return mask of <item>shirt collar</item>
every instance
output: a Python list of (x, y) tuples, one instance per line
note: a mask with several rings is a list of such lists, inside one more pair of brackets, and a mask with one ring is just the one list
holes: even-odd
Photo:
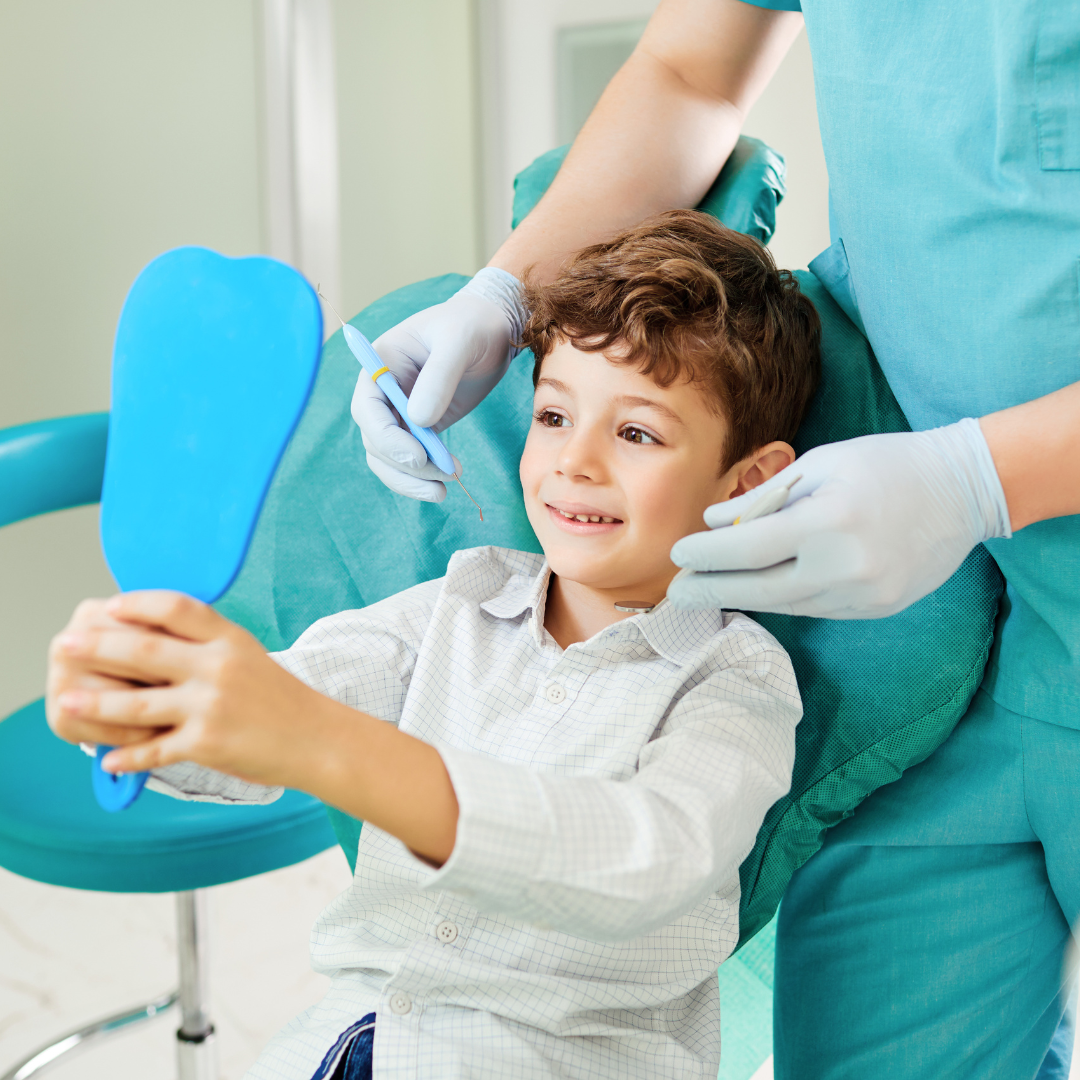
[(545, 558), (536, 574), (516, 573), (510, 576), (494, 595), (480, 603), (481, 609), (498, 618), (513, 619), (531, 609), (535, 614), (538, 610), (542, 619), (546, 599), (551, 570)]
[[(718, 609), (692, 610), (676, 609), (666, 598), (652, 610), (614, 623), (597, 634), (598, 639), (611, 633), (640, 635), (654, 651), (669, 661), (680, 665), (690, 662), (707, 641), (723, 630), (726, 622), (723, 612)], [(546, 635), (543, 622), (551, 571), (546, 558), (535, 575), (518, 573), (511, 576), (493, 596), (479, 604), (482, 609), (496, 618), (513, 619), (530, 610), (530, 627), (536, 640), (541, 643)]]
[(641, 634), (653, 650), (671, 662), (681, 666), (688, 663), (701, 654), (706, 644), (724, 629), (727, 621), (723, 612), (718, 609), (690, 610), (676, 609), (666, 597), (652, 611), (633, 616), (624, 623), (636, 623)]

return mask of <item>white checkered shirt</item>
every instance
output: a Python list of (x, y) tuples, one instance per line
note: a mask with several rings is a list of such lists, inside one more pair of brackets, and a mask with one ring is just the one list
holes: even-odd
[[(542, 626), (550, 570), (541, 556), (487, 547), (459, 552), (445, 575), (371, 606), (319, 620), (277, 661), (316, 689), (438, 747), (461, 805), (455, 849), (439, 871), (413, 856), (399, 840), (368, 824), (361, 831), (354, 883), (323, 912), (312, 933), (313, 965), (333, 979), (328, 994), (274, 1038), (247, 1076), (252, 1080), (310, 1080), (341, 1031), (368, 1012), (377, 1013), (374, 1077), (388, 1078), (715, 1078), (720, 1054), (717, 965), (729, 955), (738, 938), (739, 864), (749, 852), (767, 809), (789, 788), (801, 702), (788, 656), (764, 629), (740, 613), (675, 611), (668, 603), (617, 623), (563, 651)], [(225, 801), (267, 801), (278, 793), (185, 764), (157, 771), (154, 786), (182, 797), (202, 792)]]

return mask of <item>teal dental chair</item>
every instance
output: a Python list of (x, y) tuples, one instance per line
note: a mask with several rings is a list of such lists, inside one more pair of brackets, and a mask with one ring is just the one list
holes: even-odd
[[(741, 871), (740, 950), (720, 968), (724, 1080), (749, 1080), (771, 1053), (772, 919), (790, 875), (818, 849), (825, 829), (850, 815), (865, 796), (929, 754), (950, 734), (982, 678), (1002, 584), (994, 563), (981, 547), (941, 589), (898, 616), (871, 622), (837, 622), (770, 615), (757, 616), (791, 653), (807, 708), (798, 732), (793, 789), (772, 808)], [(436, 506), (395, 497), (366, 470), (360, 436), (348, 413), (357, 366), (338, 332), (326, 344), (312, 397), (274, 477), (243, 569), (217, 608), (253, 632), (270, 650), (288, 647), (313, 621), (331, 612), (360, 607), (442, 573), (453, 550), (485, 543), (538, 551), (523, 509), (516, 470), (530, 415), (532, 356), (522, 353), (487, 401), (444, 435), (448, 446), (466, 466), (470, 490), (485, 511), (482, 525), (460, 491)], [(909, 428), (862, 334), (843, 311), (842, 283), (831, 282), (826, 264), (814, 263), (820, 274), (800, 273), (800, 283), (819, 309), (823, 325), (823, 382), (796, 442), (796, 450), (868, 433)], [(743, 138), (700, 207), (764, 242), (773, 234), (776, 206), (784, 192), (783, 161), (759, 141)], [(67, 873), (83, 856), (15, 816), (13, 804), (0, 792), (0, 864), (31, 877), (89, 888), (110, 888), (104, 881)], [(408, 314), (449, 297), (467, 278), (452, 274), (404, 287), (372, 304), (351, 321), (372, 340)], [(59, 478), (79, 456), (100, 452), (104, 418), (73, 418), (42, 425), (41, 475)], [(0, 755), (28, 764), (75, 753), (46, 733), (38, 703), (0, 725)], [(540, 158), (515, 180), (515, 226), (535, 204), (561, 165), (565, 147)], [(96, 498), (92, 466), (83, 489), (28, 504), (29, 510), (0, 517), (0, 522)], [(354, 867), (360, 823), (333, 809), (329, 817), (349, 863)], [(186, 867), (198, 882), (199, 840)], [(0, 442), (0, 492), (7, 492), (3, 454)], [(235, 856), (247, 853), (246, 841), (236, 836)], [(98, 843), (88, 827), (77, 844)], [(248, 811), (227, 808), (231, 820)]]

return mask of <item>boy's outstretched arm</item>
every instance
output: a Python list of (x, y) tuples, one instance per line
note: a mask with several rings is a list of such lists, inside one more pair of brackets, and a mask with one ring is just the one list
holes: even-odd
[(300, 789), (392, 834), (427, 861), (441, 866), (454, 849), (458, 812), (455, 792), (438, 750), (387, 723), (320, 694), (274, 662), (254, 637), (204, 604), (178, 593), (146, 590), (82, 604), (50, 649), (47, 714), (52, 730), (69, 741), (116, 745), (103, 764), (112, 771), (131, 772), (191, 761), (252, 782)]

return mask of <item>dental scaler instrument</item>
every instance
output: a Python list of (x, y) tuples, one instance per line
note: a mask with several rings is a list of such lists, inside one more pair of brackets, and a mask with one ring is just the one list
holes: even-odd
[(394, 407), (413, 435), (421, 444), (431, 462), (441, 471), (453, 477), (479, 512), (481, 523), (483, 519), (483, 510), (465, 487), (457, 473), (454, 460), (434, 429), (418, 426), (412, 422), (408, 414), (408, 399), (394, 375), (384, 363), (366, 337), (356, 328), (343, 320), (338, 311), (317, 286), (317, 294), (326, 302), (340, 322), (345, 340), (352, 354)]
[(744, 514), (734, 520), (732, 524), (737, 525), (749, 522), (769, 515), (778, 511), (785, 506), (791, 490), (802, 478), (802, 474), (798, 474), (785, 485), (778, 486), (761, 495)]
[[(778, 511), (785, 505), (792, 489), (803, 477), (799, 474), (792, 478), (788, 483), (769, 490), (760, 496), (747, 511), (732, 522), (732, 526), (746, 523), (769, 515)], [(621, 600), (614, 603), (615, 610), (626, 613), (647, 613), (657, 606), (645, 601)], [(673, 577), (672, 582), (680, 579), (693, 572), (688, 568), (683, 568)]]

